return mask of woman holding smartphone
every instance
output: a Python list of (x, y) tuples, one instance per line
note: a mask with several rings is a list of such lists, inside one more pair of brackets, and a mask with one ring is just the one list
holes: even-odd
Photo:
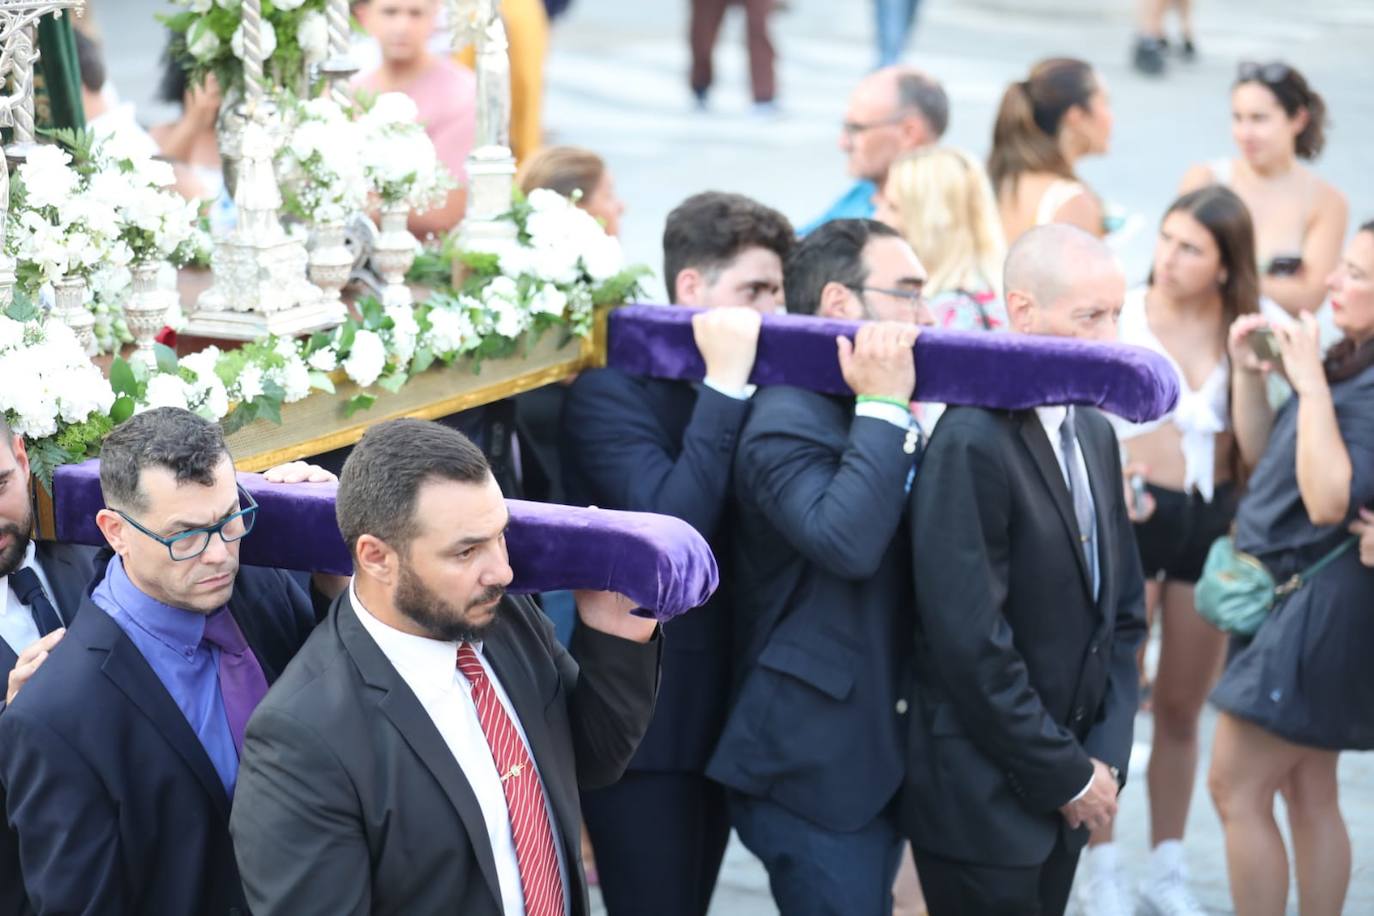
[[(1361, 564), (1348, 529), (1374, 497), (1374, 221), (1361, 226), (1329, 280), (1334, 322), (1344, 337), (1322, 358), (1315, 319), (1307, 313), (1297, 322), (1271, 328), (1281, 356), (1277, 366), (1257, 356), (1260, 342), (1251, 338), (1265, 323), (1263, 316), (1244, 315), (1232, 325), (1228, 342), (1232, 366), (1232, 408), (1237, 444), (1246, 463), (1258, 462), (1237, 509), (1234, 546), (1264, 565), (1277, 583), (1314, 566), (1320, 558), (1335, 558), (1274, 606), (1252, 639), (1234, 654), (1211, 697), (1219, 714), (1208, 785), (1224, 825), (1232, 902), (1239, 915), (1283, 913), (1288, 893), (1289, 860), (1274, 815), (1275, 794), (1284, 792), (1297, 868), (1299, 908), (1305, 916), (1341, 913), (1350, 878), (1351, 846), (1338, 803), (1337, 761), (1341, 750), (1374, 750), (1374, 680), (1368, 671), (1374, 650), (1374, 570)], [(1281, 368), (1296, 395), (1275, 412), (1266, 396), (1265, 371)]]
[(1215, 182), (1232, 188), (1249, 207), (1255, 226), (1262, 294), (1295, 316), (1301, 311), (1316, 311), (1326, 298), (1325, 280), (1338, 262), (1348, 216), (1345, 196), (1302, 163), (1315, 160), (1324, 146), (1327, 123), (1325, 102), (1298, 71), (1283, 62), (1241, 63), (1231, 93), (1232, 135), (1240, 154), (1239, 158), (1222, 158), (1192, 167), (1182, 179), (1181, 194)]
[[(1161, 618), (1162, 641), (1152, 696), (1154, 727), (1148, 775), (1152, 853), (1141, 890), (1139, 913), (1187, 916), (1204, 912), (1189, 890), (1182, 843), (1198, 762), (1198, 723), (1202, 707), (1220, 671), (1227, 638), (1196, 614), (1193, 592), (1212, 542), (1226, 533), (1234, 515), (1242, 464), (1230, 423), (1231, 373), (1226, 343), (1232, 322), (1259, 311), (1259, 289), (1251, 217), (1238, 195), (1223, 186), (1212, 185), (1182, 196), (1171, 204), (1161, 223), (1148, 284), (1128, 292), (1119, 324), (1119, 340), (1155, 351), (1165, 358), (1178, 376), (1180, 397), (1174, 412), (1149, 424), (1115, 423), (1132, 471), (1142, 470), (1144, 487), (1132, 512), (1145, 579), (1147, 614)], [(1094, 833), (1084, 864), (1079, 896), (1087, 913), (1135, 913), (1118, 868), (1112, 826)]]

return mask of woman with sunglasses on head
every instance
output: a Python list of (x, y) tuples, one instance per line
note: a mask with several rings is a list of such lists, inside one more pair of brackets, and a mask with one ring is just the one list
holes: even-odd
[(1074, 224), (1099, 237), (1106, 235), (1103, 204), (1077, 176), (1073, 168), (1082, 157), (1107, 153), (1114, 119), (1104, 82), (1089, 64), (1077, 59), (1055, 58), (1036, 63), (1026, 80), (1013, 83), (1006, 89), (996, 119), (987, 169), (997, 198), (1002, 223), (1008, 245), (1033, 226), (1056, 222)]
[[(1232, 324), (1228, 339), (1232, 370), (1232, 413), (1238, 446), (1247, 465), (1257, 462), (1235, 516), (1234, 550), (1250, 556), (1222, 565), (1228, 572), (1256, 562), (1281, 586), (1253, 636), (1236, 650), (1210, 699), (1220, 711), (1213, 745), (1209, 787), (1225, 829), (1228, 872), (1234, 908), (1240, 916), (1284, 913), (1288, 892), (1289, 862), (1274, 814), (1275, 794), (1284, 793), (1296, 863), (1299, 909), (1304, 916), (1341, 913), (1351, 874), (1351, 845), (1338, 803), (1337, 763), (1341, 750), (1374, 750), (1374, 681), (1369, 672), (1374, 646), (1374, 570), (1362, 565), (1348, 527), (1374, 499), (1374, 221), (1361, 226), (1329, 280), (1334, 322), (1344, 337), (1322, 358), (1315, 317), (1304, 313), (1298, 322), (1267, 326), (1263, 316), (1245, 315)], [(1264, 374), (1271, 369), (1285, 373), (1296, 395), (1275, 412), (1267, 397)]]
[[(1147, 777), (1152, 850), (1141, 891), (1139, 911), (1154, 916), (1191, 916), (1204, 912), (1188, 888), (1183, 839), (1198, 763), (1198, 724), (1203, 704), (1220, 671), (1227, 637), (1197, 615), (1193, 593), (1212, 542), (1226, 533), (1234, 515), (1242, 466), (1230, 422), (1230, 369), (1226, 345), (1228, 329), (1237, 318), (1259, 311), (1259, 284), (1254, 254), (1254, 235), (1249, 213), (1235, 192), (1214, 184), (1174, 200), (1161, 222), (1148, 284), (1128, 292), (1120, 320), (1119, 340), (1162, 354), (1178, 377), (1180, 397), (1174, 412), (1147, 424), (1115, 423), (1130, 474), (1136, 538), (1146, 579), (1146, 609), (1151, 620), (1160, 614), (1162, 637), (1152, 700), (1154, 727)], [(1086, 912), (1103, 915), (1135, 912), (1118, 869), (1112, 826), (1095, 832), (1084, 860), (1080, 897)]]
[(1241, 64), (1231, 93), (1232, 134), (1240, 155), (1237, 159), (1222, 158), (1192, 167), (1181, 182), (1182, 193), (1214, 182), (1230, 187), (1244, 200), (1254, 220), (1262, 293), (1293, 315), (1319, 309), (1326, 297), (1325, 280), (1338, 262), (1348, 216), (1345, 196), (1301, 163), (1315, 160), (1324, 147), (1327, 124), (1325, 102), (1298, 71), (1281, 62)]

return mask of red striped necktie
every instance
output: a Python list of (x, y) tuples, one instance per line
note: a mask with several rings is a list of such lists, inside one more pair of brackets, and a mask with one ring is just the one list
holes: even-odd
[(513, 722), (498, 698), (472, 645), (464, 641), (457, 652), (457, 667), (471, 684), (473, 700), (505, 794), (527, 916), (563, 916), (565, 909), (562, 883), (549, 816), (541, 783), (530, 756)]

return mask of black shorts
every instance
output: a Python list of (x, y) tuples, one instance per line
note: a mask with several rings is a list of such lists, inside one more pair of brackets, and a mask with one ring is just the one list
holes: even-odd
[(1214, 541), (1228, 533), (1236, 511), (1237, 495), (1233, 484), (1227, 483), (1216, 486), (1211, 503), (1206, 502), (1197, 492), (1185, 493), (1148, 484), (1148, 489), (1156, 504), (1156, 509), (1149, 520), (1134, 525), (1143, 570), (1147, 579), (1154, 579), (1162, 573), (1166, 580), (1195, 584), (1200, 577), (1209, 549)]

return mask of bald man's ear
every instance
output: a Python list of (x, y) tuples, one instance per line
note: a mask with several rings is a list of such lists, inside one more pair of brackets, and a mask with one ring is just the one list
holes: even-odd
[(937, 141), (924, 117), (918, 114), (913, 114), (900, 121), (899, 126), (902, 141), (901, 146), (904, 151), (913, 151)]
[(1022, 333), (1033, 333), (1036, 325), (1036, 304), (1033, 298), (1026, 293), (1019, 290), (1008, 290), (1005, 296), (1005, 303), (1009, 321), (1013, 330)]
[(837, 281), (830, 281), (823, 287), (816, 312), (817, 316), (835, 319), (858, 320), (865, 318), (862, 304), (851, 289)]

